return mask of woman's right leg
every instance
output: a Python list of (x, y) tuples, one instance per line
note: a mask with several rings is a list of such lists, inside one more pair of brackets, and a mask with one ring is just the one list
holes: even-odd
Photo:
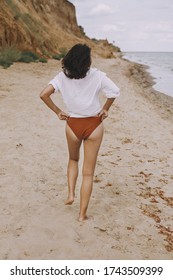
[(68, 185), (68, 197), (65, 203), (67, 205), (69, 205), (73, 203), (75, 195), (75, 188), (78, 175), (78, 169), (79, 153), (81, 142), (76, 136), (68, 125), (66, 125), (66, 136), (68, 145), (69, 155), (69, 160), (67, 169)]
[(81, 189), (80, 194), (80, 206), (79, 221), (83, 221), (87, 219), (87, 215), (86, 214), (90, 198), (92, 192), (93, 184), (93, 179), (96, 162), (99, 149), (102, 141), (103, 135), (103, 124), (101, 123), (94, 131), (89, 137), (88, 139), (84, 140), (84, 158), (83, 169), (82, 174), (83, 172), (83, 177)]

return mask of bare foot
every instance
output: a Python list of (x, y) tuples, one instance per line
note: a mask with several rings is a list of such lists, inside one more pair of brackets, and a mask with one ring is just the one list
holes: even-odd
[(65, 200), (65, 205), (71, 205), (74, 201), (74, 197), (68, 197), (66, 201)]
[(78, 221), (81, 222), (82, 222), (89, 219), (88, 218), (86, 215), (82, 216), (84, 215), (79, 215)]

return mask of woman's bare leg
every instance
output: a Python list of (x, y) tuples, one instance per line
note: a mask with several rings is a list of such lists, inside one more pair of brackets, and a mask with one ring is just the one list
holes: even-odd
[(98, 153), (103, 136), (103, 124), (101, 123), (94, 131), (87, 140), (84, 141), (84, 156), (83, 173), (83, 177), (81, 189), (80, 194), (80, 208), (79, 221), (83, 221), (87, 219), (87, 215), (86, 214), (90, 198), (92, 192), (93, 184), (93, 179), (96, 162)]
[(78, 169), (79, 153), (81, 142), (75, 135), (69, 126), (67, 124), (66, 129), (66, 136), (68, 145), (69, 155), (69, 160), (67, 169), (68, 187), (68, 197), (65, 203), (67, 205), (69, 205), (73, 203), (75, 195), (75, 188), (78, 175)]

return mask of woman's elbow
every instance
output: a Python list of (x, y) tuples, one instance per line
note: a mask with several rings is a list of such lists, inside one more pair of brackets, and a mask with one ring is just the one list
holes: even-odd
[(41, 91), (40, 96), (40, 97), (43, 101), (50, 96), (51, 93), (46, 89), (45, 89)]
[(48, 85), (45, 89), (42, 90), (40, 94), (40, 98), (43, 100), (50, 96), (54, 91), (54, 89), (52, 85)]
[(41, 90), (40, 97), (42, 100), (43, 100), (45, 96), (45, 94), (44, 89), (42, 92)]

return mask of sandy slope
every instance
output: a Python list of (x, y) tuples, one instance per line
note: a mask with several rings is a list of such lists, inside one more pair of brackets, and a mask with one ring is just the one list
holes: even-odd
[[(144, 90), (127, 74), (128, 62), (119, 59), (113, 60), (106, 60), (96, 58), (93, 64), (108, 73), (121, 89), (121, 95), (111, 109), (109, 117), (105, 122), (105, 133), (96, 168), (94, 188), (88, 212), (94, 218), (82, 223), (78, 223), (80, 176), (77, 184), (76, 201), (72, 206), (65, 206), (64, 201), (66, 197), (66, 166), (68, 157), (64, 129), (65, 123), (58, 120), (56, 116), (43, 104), (39, 98), (40, 91), (57, 72), (60, 64), (56, 61), (51, 61), (47, 64), (16, 64), (6, 70), (0, 69), (1, 80), (0, 85), (0, 129), (1, 133), (0, 144), (1, 153), (0, 170), (0, 259), (173, 259), (173, 200), (172, 196), (173, 178), (172, 168), (173, 164), (173, 128), (170, 110), (162, 106), (160, 97), (153, 102), (148, 96), (149, 89)], [(54, 94), (54, 99), (62, 106), (62, 98)], [(83, 154), (81, 150), (80, 167), (82, 163)]]

